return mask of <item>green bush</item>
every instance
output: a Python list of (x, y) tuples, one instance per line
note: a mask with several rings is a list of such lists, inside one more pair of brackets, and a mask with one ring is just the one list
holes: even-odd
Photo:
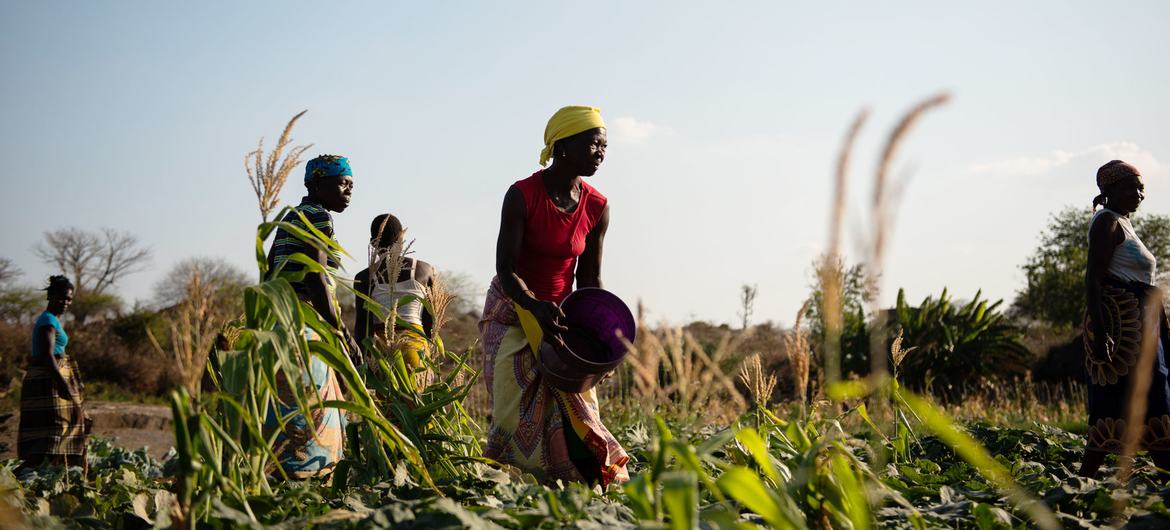
[(903, 335), (903, 348), (913, 348), (897, 366), (897, 372), (904, 383), (913, 388), (930, 390), (940, 396), (956, 397), (982, 378), (994, 379), (1022, 374), (1027, 368), (1030, 354), (1022, 342), (1020, 330), (1010, 323), (999, 309), (1003, 300), (992, 303), (982, 298), (980, 290), (971, 301), (964, 304), (954, 303), (945, 288), (937, 299), (930, 295), (916, 307), (908, 304), (903, 290), (899, 290), (897, 301), (890, 323), (893, 330), (900, 330)]
[[(1018, 294), (1012, 309), (1021, 316), (1069, 328), (1080, 327), (1085, 309), (1084, 279), (1088, 260), (1087, 232), (1093, 213), (1089, 208), (1067, 207), (1053, 215), (1040, 237), (1039, 246), (1021, 267), (1025, 275), (1026, 285)], [(1170, 217), (1164, 215), (1147, 214), (1132, 216), (1134, 231), (1160, 263), (1170, 262)]]
[[(868, 374), (871, 367), (868, 354), (870, 347), (870, 322), (866, 309), (873, 296), (872, 284), (874, 280), (861, 264), (848, 265), (841, 260), (833, 265), (818, 259), (812, 266), (821, 273), (834, 275), (841, 286), (842, 322), (840, 341), (841, 363), (840, 368), (843, 376)], [(809, 325), (811, 343), (817, 364), (823, 365), (825, 334), (823, 296), (819, 276), (811, 286), (810, 302), (804, 316)]]

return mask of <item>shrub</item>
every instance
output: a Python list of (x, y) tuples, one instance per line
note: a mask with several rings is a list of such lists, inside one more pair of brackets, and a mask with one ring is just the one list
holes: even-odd
[(74, 326), (66, 331), (70, 334), (69, 353), (76, 361), (84, 382), (100, 380), (113, 383), (131, 392), (158, 396), (162, 395), (173, 386), (172, 364), (160, 358), (147, 343), (129, 343), (110, 330), (109, 322), (94, 322), (89, 324)]
[(928, 389), (943, 397), (957, 397), (967, 384), (981, 377), (996, 379), (1023, 374), (1027, 368), (1030, 354), (1021, 341), (1021, 331), (1010, 323), (999, 309), (1003, 300), (990, 303), (978, 291), (971, 301), (961, 305), (953, 301), (945, 288), (937, 299), (930, 295), (916, 307), (907, 304), (903, 290), (899, 290), (896, 306), (891, 316), (891, 325), (899, 329), (903, 335), (903, 347), (912, 349), (897, 368), (904, 383), (913, 388)]
[(813, 284), (809, 304), (804, 316), (809, 323), (810, 335), (810, 345), (815, 353), (814, 360), (820, 365), (824, 363), (825, 328), (823, 302), (824, 296), (819, 284), (826, 276), (833, 276), (837, 284), (841, 286), (842, 326), (840, 339), (841, 373), (846, 376), (852, 374), (861, 375), (869, 373), (871, 366), (869, 360), (870, 338), (868, 316), (865, 307), (872, 301), (873, 293), (872, 284), (874, 280), (861, 264), (847, 265), (841, 259), (831, 263), (821, 259), (813, 264), (818, 279)]

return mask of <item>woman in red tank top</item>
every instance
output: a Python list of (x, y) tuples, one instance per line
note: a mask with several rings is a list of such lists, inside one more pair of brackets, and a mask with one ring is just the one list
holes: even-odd
[(603, 484), (627, 480), (626, 453), (601, 421), (595, 393), (569, 394), (542, 383), (534, 355), (519, 325), (515, 305), (532, 313), (546, 333), (563, 331), (559, 303), (576, 287), (601, 287), (602, 248), (609, 217), (607, 198), (583, 180), (595, 174), (604, 159), (607, 143), (606, 132), (598, 110), (591, 107), (565, 107), (552, 117), (546, 130), (542, 165), (551, 157), (553, 165), (513, 184), (505, 195), (497, 244), (496, 273), (488, 293), (480, 329), (487, 358), (484, 372), (492, 402), (492, 417), (485, 456), (515, 466), (549, 483), (558, 479)]

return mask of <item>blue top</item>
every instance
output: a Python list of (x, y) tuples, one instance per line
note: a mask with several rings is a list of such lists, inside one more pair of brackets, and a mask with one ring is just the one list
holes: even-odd
[(43, 338), (39, 332), (44, 326), (50, 326), (56, 329), (55, 343), (52, 349), (54, 356), (59, 357), (63, 357), (65, 353), (65, 349), (68, 341), (68, 337), (60, 321), (57, 316), (45, 310), (37, 319), (34, 325), (32, 341), (32, 350), (31, 355), (36, 357), (36, 352), (40, 349)]

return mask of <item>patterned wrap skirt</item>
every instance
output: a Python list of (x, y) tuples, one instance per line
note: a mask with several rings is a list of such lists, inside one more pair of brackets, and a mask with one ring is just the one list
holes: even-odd
[(434, 373), (422, 361), (429, 358), (431, 353), (431, 344), (421, 326), (401, 327), (396, 328), (393, 339), (389, 339), (383, 326), (377, 325), (374, 331), (376, 347), (382, 351), (395, 352), (401, 353), (405, 365), (414, 375), (416, 389), (423, 390), (432, 384), (436, 378)]
[(486, 357), (484, 375), (491, 401), (492, 415), (485, 456), (532, 474), (547, 485), (559, 480), (598, 483), (604, 487), (613, 482), (630, 480), (626, 467), (629, 458), (620, 444), (601, 421), (597, 396), (593, 390), (578, 394), (564, 392), (544, 384), (533, 353), (521, 327), (512, 303), (503, 292), (497, 279), (493, 279), (487, 295), (483, 317), (479, 326)]
[[(1148, 366), (1149, 387), (1144, 397), (1146, 408), (1138, 449), (1157, 450), (1170, 450), (1170, 391), (1165, 346), (1170, 343), (1170, 331), (1160, 290), (1147, 284), (1107, 278), (1103, 285), (1101, 299), (1105, 333), (1114, 342), (1103, 352), (1094, 351), (1093, 324), (1087, 315), (1084, 321), (1083, 333), (1088, 381), (1088, 406), (1089, 424), (1087, 450), (1121, 453), (1127, 423), (1126, 419), (1131, 389), (1143, 364)], [(1150, 351), (1154, 357), (1142, 364), (1142, 351)]]
[(430, 357), (430, 344), (421, 328), (417, 329), (411, 328), (398, 331), (398, 346), (403, 356), (407, 367), (413, 370), (417, 389), (423, 390), (435, 381), (434, 375), (423, 363), (423, 359)]
[(58, 366), (63, 378), (79, 397), (78, 401), (69, 400), (69, 389), (63, 388), (51, 365), (35, 361), (31, 363), (24, 377), (21, 392), (21, 410), (18, 439), (18, 455), (22, 460), (31, 461), (47, 456), (80, 456), (85, 454), (87, 439), (84, 410), (81, 399), (83, 389), (78, 370), (72, 358), (65, 356), (58, 358)]
[[(290, 478), (300, 479), (328, 476), (343, 456), (346, 420), (342, 411), (335, 408), (315, 408), (312, 412), (312, 426), (304, 415), (297, 414), (286, 423), (282, 432), (278, 435), (274, 449), (281, 466)], [(308, 372), (315, 387), (315, 392), (310, 392), (308, 405), (312, 407), (326, 401), (343, 399), (339, 382), (334, 371), (316, 356), (312, 356)], [(281, 402), (276, 411), (282, 417), (298, 410), (292, 391), (283, 372), (279, 372), (277, 378), (279, 398)], [(267, 422), (267, 428), (278, 428), (277, 415), (270, 412)], [(306, 328), (306, 337), (310, 340), (316, 340), (316, 334)]]

